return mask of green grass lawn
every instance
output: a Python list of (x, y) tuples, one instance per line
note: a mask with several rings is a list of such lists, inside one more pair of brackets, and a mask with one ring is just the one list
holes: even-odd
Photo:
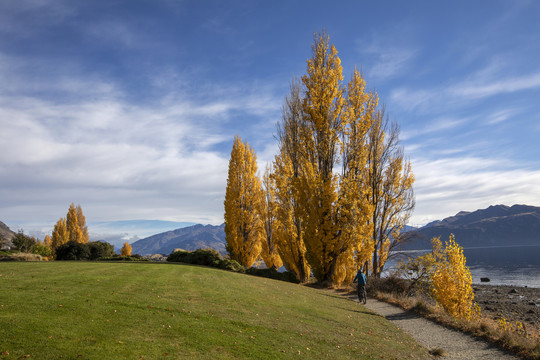
[(234, 358), (277, 359), (293, 358), (372, 359), (429, 358), (427, 351), (383, 318), (368, 311), (360, 305), (332, 292), (308, 287), (209, 268), (176, 264), (72, 262), (26, 263), (0, 263), (0, 359), (154, 359), (187, 358), (224, 359)]

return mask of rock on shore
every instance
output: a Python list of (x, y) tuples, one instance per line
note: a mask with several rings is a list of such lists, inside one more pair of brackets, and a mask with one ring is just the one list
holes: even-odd
[(509, 321), (521, 321), (529, 328), (533, 327), (540, 331), (540, 289), (536, 288), (493, 285), (474, 285), (475, 301), (480, 305), (483, 315), (495, 319), (504, 318)]

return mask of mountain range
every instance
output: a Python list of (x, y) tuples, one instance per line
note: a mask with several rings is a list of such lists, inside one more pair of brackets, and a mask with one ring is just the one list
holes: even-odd
[(502, 205), (495, 205), (487, 208), (469, 212), (462, 211), (453, 216), (434, 222), (413, 230), (414, 234), (409, 242), (399, 248), (406, 250), (431, 248), (431, 238), (440, 236), (442, 242), (449, 239), (450, 234), (454, 234), (457, 243), (465, 248), (472, 247), (513, 246), (519, 246), (540, 245), (540, 207), (521, 205), (506, 206)]
[(226, 244), (225, 237), (224, 224), (218, 226), (197, 224), (195, 225), (165, 232), (139, 240), (131, 244), (132, 248), (132, 253), (142, 255), (157, 254), (168, 254), (179, 248), (185, 250), (191, 251), (202, 248), (212, 248), (223, 254), (226, 254), (225, 245)]
[[(485, 209), (481, 209), (471, 212), (462, 211), (453, 216), (430, 223), (420, 228), (406, 227), (406, 230), (411, 232), (410, 240), (400, 246), (399, 250), (408, 250), (427, 249), (431, 248), (431, 238), (440, 236), (443, 242), (449, 238), (450, 234), (454, 234), (458, 244), (465, 248), (476, 247), (540, 245), (540, 207), (521, 205), (506, 206), (502, 205), (494, 205)], [(131, 243), (133, 253), (142, 255), (155, 254), (168, 254), (178, 248), (191, 251), (200, 248), (212, 248), (224, 254), (226, 245), (224, 228), (224, 224), (217, 226), (196, 224), (156, 234)], [(9, 239), (15, 234), (4, 223), (0, 222), (0, 236)], [(131, 222), (125, 222), (124, 227), (134, 226)], [(177, 226), (185, 226), (189, 223), (178, 223)], [(169, 227), (173, 224), (158, 224)]]

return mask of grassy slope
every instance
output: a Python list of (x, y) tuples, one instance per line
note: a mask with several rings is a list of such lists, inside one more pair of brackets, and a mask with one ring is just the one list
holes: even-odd
[(49, 263), (0, 263), (0, 359), (17, 359), (29, 354), (31, 359), (135, 359), (182, 358), (189, 357), (215, 359), (241, 358), (280, 359), (303, 357), (340, 359), (373, 358), (380, 359), (429, 358), (426, 351), (384, 319), (369, 312), (359, 305), (329, 291), (312, 289), (302, 286), (202, 267), (170, 264), (126, 263), (53, 262)]

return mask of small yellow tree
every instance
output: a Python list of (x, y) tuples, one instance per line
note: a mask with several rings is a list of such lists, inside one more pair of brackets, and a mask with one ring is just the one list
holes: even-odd
[(472, 287), (472, 279), (470, 270), (466, 265), (466, 260), (461, 246), (455, 242), (453, 233), (445, 244), (444, 250), (441, 249), (440, 240), (434, 238), (433, 243), (435, 258), (435, 269), (431, 276), (432, 286), (432, 292), (435, 299), (452, 317), (470, 319), (474, 312), (473, 302), (474, 298), (474, 293)]
[(127, 242), (126, 241), (123, 245), (123, 247), (121, 249), (120, 255), (123, 256), (131, 256), (132, 248), (132, 246)]

